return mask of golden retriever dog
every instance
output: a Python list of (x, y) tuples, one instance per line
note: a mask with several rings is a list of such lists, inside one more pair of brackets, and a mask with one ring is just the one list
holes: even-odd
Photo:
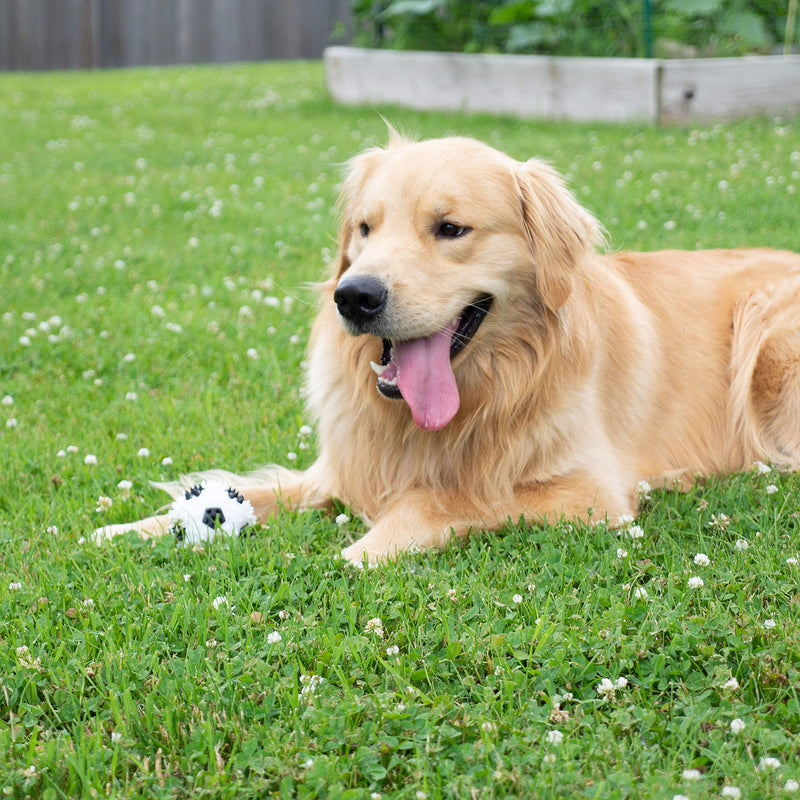
[[(800, 463), (800, 255), (764, 249), (598, 254), (603, 239), (596, 219), (578, 204), (554, 170), (538, 160), (519, 162), (476, 140), (456, 138), (414, 142), (393, 134), (386, 148), (367, 151), (351, 160), (343, 187), (340, 248), (328, 282), (323, 283), (307, 361), (307, 403), (318, 427), (319, 457), (305, 472), (271, 467), (245, 477), (213, 472), (191, 478), (221, 477), (244, 492), (262, 521), (284, 508), (326, 507), (337, 497), (367, 522), (370, 532), (345, 548), (342, 556), (353, 562), (391, 558), (410, 548), (441, 547), (453, 538), (519, 521), (556, 523), (561, 517), (615, 523), (621, 515), (635, 515), (639, 480), (660, 484), (744, 469), (759, 459), (790, 469)], [(168, 518), (164, 515), (99, 530), (100, 538), (134, 528), (146, 536), (164, 531)]]

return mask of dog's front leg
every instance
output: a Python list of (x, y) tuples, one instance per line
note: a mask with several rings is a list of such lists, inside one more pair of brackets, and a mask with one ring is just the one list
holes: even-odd
[(422, 488), (406, 493), (393, 502), (381, 515), (368, 533), (342, 552), (343, 558), (354, 563), (361, 563), (365, 555), (373, 563), (393, 558), (410, 549), (442, 548), (453, 536), (462, 538), (473, 531), (494, 530), (523, 518), (533, 524), (557, 524), (561, 519), (604, 520), (615, 526), (621, 515), (634, 515), (636, 508), (633, 491), (611, 486), (603, 480), (582, 471), (518, 489), (511, 499), (483, 508), (478, 507), (467, 498), (454, 494), (446, 496)]
[(460, 537), (465, 536), (473, 526), (472, 520), (478, 515), (465, 513), (469, 503), (463, 500), (459, 505), (457, 497), (449, 496), (445, 499), (428, 490), (418, 489), (403, 494), (382, 512), (369, 532), (342, 552), (343, 558), (352, 563), (361, 565), (365, 554), (371, 564), (395, 558), (401, 553), (413, 549), (443, 548), (453, 535)]

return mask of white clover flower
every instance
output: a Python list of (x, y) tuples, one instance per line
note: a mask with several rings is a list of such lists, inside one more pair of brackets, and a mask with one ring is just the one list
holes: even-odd
[(112, 743), (118, 743), (122, 741), (123, 737), (121, 733), (117, 731), (113, 731), (111, 734), (111, 739)]
[(788, 793), (793, 793), (797, 792), (800, 788), (800, 782), (794, 779), (788, 779), (785, 784), (784, 791)]
[(640, 480), (636, 485), (636, 491), (640, 498), (645, 500), (650, 498), (650, 493), (652, 490), (650, 484), (644, 480)]
[(521, 594), (514, 594), (512, 598), (512, 602), (517, 605), (521, 604), (523, 602), (523, 598)]
[(16, 428), (18, 425), (18, 421), (16, 418), (12, 417), (6, 421), (6, 427), (10, 429)]
[(495, 728), (494, 722), (486, 721), (481, 724), (481, 730), (487, 733), (491, 733)]
[(350, 517), (346, 514), (342, 513), (337, 515), (335, 519), (335, 523), (339, 526), (345, 525), (350, 521)]
[(780, 760), (776, 758), (772, 757), (764, 757), (760, 760), (758, 769), (761, 771), (774, 770), (780, 768), (781, 764)]
[(447, 595), (448, 599), (454, 602), (458, 602), (459, 596), (457, 590), (453, 588), (448, 590)]
[(557, 730), (550, 730), (546, 735), (546, 742), (551, 745), (555, 746), (559, 746), (563, 741), (564, 736), (562, 732)]
[(687, 781), (694, 781), (698, 780), (702, 777), (702, 773), (697, 769), (691, 768), (683, 769), (682, 778)]
[(0, 401), (0, 405), (7, 406), (12, 406), (14, 402), (12, 395), (5, 395)]
[(162, 466), (171, 466), (173, 463), (173, 459), (169, 456), (165, 456), (167, 457), (162, 458), (161, 463)]
[(737, 735), (743, 732), (745, 728), (745, 722), (739, 718), (734, 718), (731, 722), (729, 727), (732, 734)]
[(145, 447), (141, 447), (137, 452), (137, 456), (144, 458), (149, 458), (150, 456), (150, 450)]
[(623, 514), (618, 516), (618, 527), (622, 529), (626, 528), (633, 523), (635, 518), (632, 516)]
[(107, 511), (112, 507), (113, 503), (112, 498), (105, 496), (101, 495), (98, 499), (98, 504), (96, 508), (96, 513), (103, 513)]
[(768, 630), (774, 629), (776, 627), (776, 623), (773, 618), (769, 618), (763, 621), (763, 627)]
[(736, 677), (732, 677), (721, 686), (723, 690), (731, 691), (735, 691), (739, 689), (740, 685)]
[(623, 559), (627, 558), (628, 554), (628, 551), (622, 548), (618, 548), (616, 552), (616, 555), (618, 559)]
[(608, 678), (603, 678), (597, 686), (596, 689), (597, 693), (605, 700), (609, 700), (614, 698), (616, 689), (614, 683)]
[(17, 591), (22, 589), (22, 583), (17, 581), (13, 581), (9, 583), (8, 587), (9, 591)]
[(702, 553), (697, 553), (694, 557), (693, 561), (696, 565), (701, 566), (709, 566), (710, 562), (709, 558), (706, 554)]
[(645, 600), (648, 598), (648, 594), (647, 590), (643, 587), (637, 587), (634, 591), (633, 595), (635, 599), (640, 600)]
[(741, 791), (738, 787), (732, 786), (725, 786), (721, 791), (721, 797), (735, 798), (733, 800), (738, 800), (742, 795)]
[(774, 484), (771, 484), (767, 486), (765, 490), (767, 494), (774, 494), (778, 492), (779, 491), (778, 487)]
[(117, 488), (120, 490), (120, 494), (123, 499), (127, 499), (130, 497), (133, 483), (129, 480), (122, 480), (117, 484)]
[(688, 588), (692, 589), (696, 589), (704, 587), (704, 582), (702, 578), (698, 576), (693, 576), (688, 579), (687, 584)]
[(84, 459), (84, 464), (89, 465), (96, 465), (98, 462), (97, 456), (93, 454), (87, 454)]
[(395, 656), (399, 655), (400, 650), (398, 645), (390, 645), (386, 650), (386, 654), (389, 656)]
[(365, 627), (365, 633), (370, 634), (370, 633), (375, 635), (379, 638), (383, 638), (383, 627), (381, 619), (376, 617), (368, 620)]
[(771, 468), (764, 463), (760, 461), (755, 461), (753, 467), (757, 473), (762, 474), (767, 474), (771, 472)]
[(749, 544), (747, 540), (741, 538), (736, 540), (735, 545), (736, 550), (741, 552), (746, 550), (749, 548)]
[(213, 608), (218, 609), (223, 606), (228, 605), (228, 599), (224, 596), (217, 596), (212, 600), (212, 604)]
[(281, 620), (285, 620), (289, 619), (290, 615), (289, 611), (285, 609), (282, 609), (282, 610), (278, 612), (278, 616)]
[(54, 525), (52, 525), (47, 527), (46, 532), (51, 535), (57, 535), (59, 531), (58, 527)]
[(267, 639), (267, 644), (273, 645), (278, 643), (283, 640), (281, 634), (277, 631), (273, 631), (268, 634)]
[(303, 688), (301, 690), (301, 696), (307, 697), (307, 696), (315, 694), (317, 690), (325, 680), (321, 676), (315, 675), (300, 675), (300, 682)]
[(726, 529), (731, 523), (731, 519), (725, 513), (711, 514), (711, 520), (708, 525), (717, 529), (722, 530)]
[(628, 531), (630, 538), (635, 540), (640, 539), (644, 537), (644, 531), (642, 527), (638, 525), (632, 525)]
[(291, 451), (287, 453), (287, 459), (292, 462), (297, 460), (297, 454)]
[(614, 682), (614, 686), (616, 690), (621, 690), (625, 689), (628, 685), (628, 681), (623, 675)]

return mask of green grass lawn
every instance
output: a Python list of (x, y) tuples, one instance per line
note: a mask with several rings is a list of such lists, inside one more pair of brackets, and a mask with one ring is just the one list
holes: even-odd
[[(635, 526), (621, 532), (567, 525), (547, 529), (516, 527), (366, 572), (343, 566), (336, 556), (358, 520), (343, 525), (320, 513), (289, 514), (248, 538), (198, 551), (127, 537), (100, 549), (87, 540), (93, 527), (147, 515), (165, 500), (147, 482), (217, 465), (243, 471), (269, 461), (310, 465), (316, 446), (300, 397), (302, 361), (315, 298), (309, 288), (335, 250), (337, 188), (344, 160), (386, 136), (377, 110), (335, 108), (326, 97), (320, 64), (265, 65), (77, 74), (0, 75), (0, 658), (0, 782), (3, 797), (33, 797), (624, 798), (779, 798), (797, 793), (800, 776), (800, 482), (796, 476), (757, 471), (679, 493), (652, 491)], [(520, 158), (543, 156), (567, 175), (578, 196), (607, 225), (613, 249), (766, 245), (800, 250), (800, 136), (796, 119), (750, 121), (683, 129), (558, 124), (381, 109), (397, 127), (417, 135), (472, 134)]]

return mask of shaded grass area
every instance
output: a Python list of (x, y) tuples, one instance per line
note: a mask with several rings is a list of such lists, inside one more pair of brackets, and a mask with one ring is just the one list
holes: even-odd
[[(798, 480), (763, 470), (697, 487), (685, 495), (653, 490), (634, 526), (620, 532), (566, 525), (543, 529), (515, 525), (436, 554), (411, 555), (373, 572), (344, 568), (336, 555), (358, 520), (342, 525), (318, 513), (288, 514), (251, 537), (200, 552), (124, 537), (112, 547), (96, 548), (85, 539), (96, 525), (141, 517), (164, 501), (147, 482), (214, 465), (243, 470), (270, 461), (308, 466), (316, 451), (301, 399), (302, 360), (315, 299), (310, 287), (336, 251), (335, 201), (343, 161), (386, 137), (376, 110), (336, 108), (325, 98), (320, 64), (268, 64), (236, 67), (0, 76), (0, 289), (0, 456), (0, 781), (6, 796), (420, 797), (720, 797), (770, 798), (792, 793), (798, 770)], [(382, 109), (395, 126), (421, 136), (472, 134), (519, 157), (544, 156), (566, 175), (581, 201), (606, 223), (613, 249), (768, 245), (797, 249), (800, 143), (795, 120), (759, 120), (687, 130), (543, 123)]]

